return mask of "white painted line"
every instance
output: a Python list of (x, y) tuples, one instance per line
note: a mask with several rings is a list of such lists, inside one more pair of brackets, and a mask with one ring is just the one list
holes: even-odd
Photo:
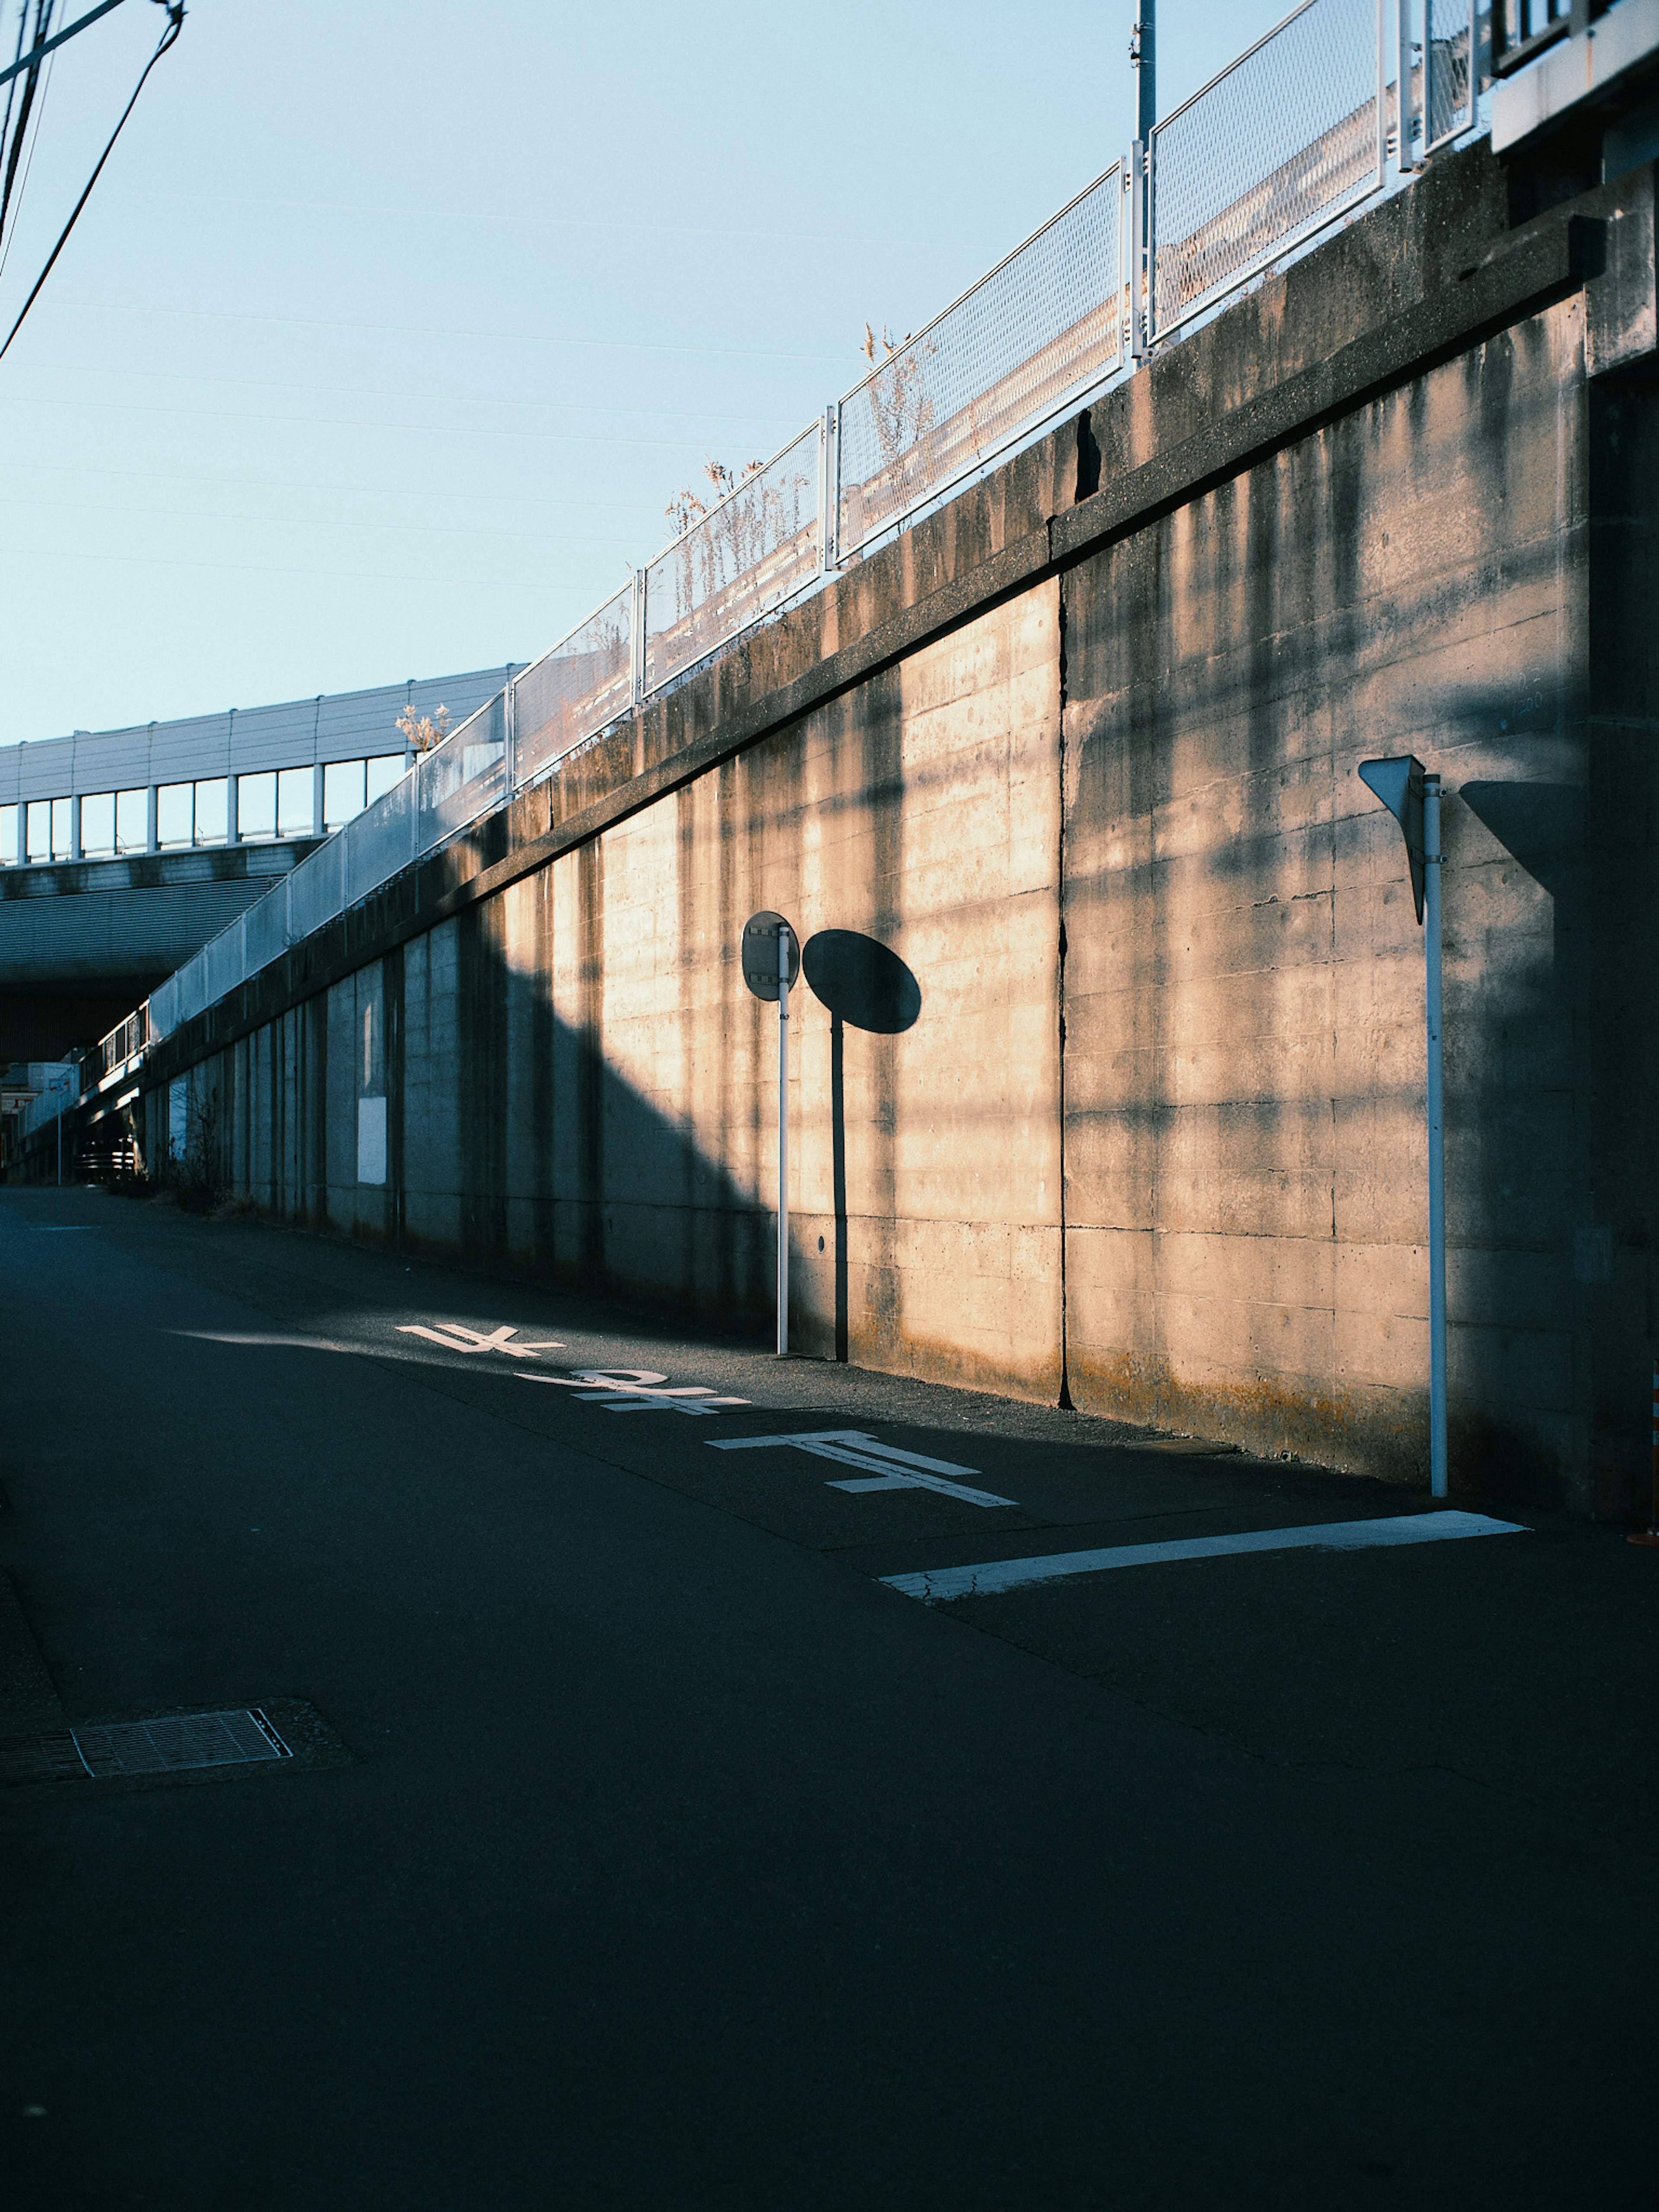
[(1111, 1547), (934, 1570), (879, 1578), (889, 1587), (933, 1605), (970, 1595), (983, 1595), (1122, 1568), (1237, 1554), (1298, 1549), (1339, 1551), (1521, 1532), (1521, 1526), (1468, 1511), (1447, 1510)]
[(582, 1402), (599, 1401), (609, 1412), (671, 1411), (690, 1415), (708, 1415), (721, 1407), (749, 1405), (747, 1399), (716, 1395), (708, 1386), (687, 1385), (665, 1388), (667, 1376), (652, 1370), (580, 1370), (568, 1376), (520, 1373), (518, 1379), (573, 1389)]
[(467, 1353), (495, 1350), (514, 1358), (533, 1358), (540, 1352), (566, 1348), (560, 1340), (531, 1344), (514, 1341), (518, 1334), (516, 1327), (506, 1324), (486, 1334), (459, 1323), (441, 1322), (434, 1328), (418, 1324), (398, 1325), (398, 1333), (417, 1336), (453, 1352)]
[(725, 1450), (748, 1449), (766, 1447), (797, 1449), (824, 1459), (866, 1470), (870, 1479), (831, 1480), (825, 1486), (855, 1493), (903, 1488), (922, 1488), (981, 1507), (1012, 1506), (1017, 1501), (962, 1484), (950, 1478), (978, 1473), (975, 1469), (933, 1459), (887, 1445), (859, 1431), (836, 1431), (793, 1433), (709, 1441), (711, 1448)]

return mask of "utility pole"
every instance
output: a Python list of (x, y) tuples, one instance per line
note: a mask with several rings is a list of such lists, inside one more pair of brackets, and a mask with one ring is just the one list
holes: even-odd
[(1132, 30), (1130, 58), (1137, 74), (1138, 87), (1136, 139), (1143, 148), (1149, 144), (1157, 118), (1156, 100), (1156, 0), (1139, 0), (1138, 19)]
[(1127, 181), (1130, 198), (1129, 234), (1129, 305), (1127, 348), (1132, 362), (1145, 359), (1151, 340), (1151, 313), (1149, 234), (1151, 212), (1150, 175), (1152, 131), (1156, 122), (1156, 37), (1155, 0), (1139, 0), (1138, 17), (1132, 28), (1129, 57), (1137, 78), (1137, 132), (1130, 150)]

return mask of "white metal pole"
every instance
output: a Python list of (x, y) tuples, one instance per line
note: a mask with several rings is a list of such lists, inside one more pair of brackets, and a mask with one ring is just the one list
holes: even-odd
[(1412, 173), (1417, 166), (1413, 149), (1412, 125), (1416, 112), (1413, 88), (1413, 0), (1398, 0), (1398, 71), (1396, 110), (1398, 144), (1397, 169), (1401, 176)]
[(1445, 1216), (1442, 1018), (1442, 927), (1440, 830), (1441, 779), (1433, 773), (1424, 777), (1425, 912), (1430, 1269), (1430, 1352), (1431, 1486), (1432, 1497), (1443, 1499), (1448, 1494), (1446, 1358)]
[(777, 1289), (776, 1352), (781, 1358), (788, 1352), (788, 1266), (789, 1247), (788, 1168), (788, 1013), (790, 934), (787, 926), (781, 926), (778, 933), (779, 973), (779, 1054)]

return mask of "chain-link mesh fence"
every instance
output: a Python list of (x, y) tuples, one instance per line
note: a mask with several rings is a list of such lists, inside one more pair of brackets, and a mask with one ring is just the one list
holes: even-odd
[[(241, 923), (151, 994), (149, 1035), (158, 1038), (556, 763), (565, 755), (933, 501), (1038, 432), (1126, 366), (1125, 178), (1116, 164), (945, 313), (899, 345), (833, 411), (837, 435), (827, 471), (817, 424), (706, 508), (644, 574), (644, 639), (634, 638), (634, 588), (622, 590), (511, 684), (491, 700), (246, 914)], [(1381, 0), (1310, 0), (1154, 131), (1150, 153), (1150, 328), (1164, 337), (1381, 185), (1385, 99), (1380, 68)], [(1420, 69), (1431, 144), (1469, 122), (1480, 25), (1469, 0), (1425, 0), (1428, 39)], [(833, 528), (824, 532), (822, 504), (828, 477)]]
[(173, 980), (176, 988), (174, 1013), (176, 1024), (182, 1025), (203, 1011), (208, 1004), (205, 949), (193, 956), (177, 973)]
[(1306, 4), (1153, 131), (1152, 143), (1152, 327), (1159, 337), (1256, 272), (1269, 259), (1382, 184), (1378, 0), (1304, 0)]
[(754, 469), (727, 492), (711, 483), (715, 498), (708, 507), (689, 491), (679, 501), (689, 527), (647, 570), (645, 678), (647, 690), (658, 690), (816, 580), (819, 569), (818, 493), (820, 431), (814, 425), (769, 464)]
[(498, 694), (438, 746), (421, 757), (416, 768), (418, 819), (417, 848), (425, 853), (464, 827), (506, 794), (508, 786), (504, 695)]
[(631, 586), (626, 586), (548, 653), (521, 672), (514, 684), (514, 718), (516, 781), (528, 783), (577, 745), (627, 711), (631, 703)]
[(839, 501), (837, 550), (843, 559), (1081, 398), (1120, 365), (1123, 356), (1121, 240), (1124, 205), (1121, 164), (1114, 167), (935, 321), (903, 343), (841, 403), (838, 447)]
[(1468, 127), (1474, 116), (1472, 105), (1473, 61), (1478, 51), (1475, 0), (1425, 0), (1426, 100), (1425, 117), (1425, 151), (1431, 151)]
[(340, 840), (337, 836), (324, 842), (296, 866), (289, 877), (289, 934), (296, 942), (325, 926), (341, 910), (340, 882)]
[(240, 916), (210, 940), (203, 950), (205, 957), (209, 1003), (216, 1002), (240, 985), (246, 975), (244, 950), (245, 917)]
[(247, 974), (254, 975), (282, 956), (289, 942), (288, 908), (289, 878), (285, 874), (260, 900), (248, 908), (245, 915), (245, 949)]
[(414, 825), (416, 783), (414, 775), (408, 775), (349, 823), (339, 835), (343, 848), (342, 886), (344, 906), (356, 905), (415, 858)]

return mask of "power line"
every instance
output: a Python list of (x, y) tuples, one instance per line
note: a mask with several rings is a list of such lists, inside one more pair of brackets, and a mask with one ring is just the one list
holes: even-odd
[[(0, 82), (9, 80), (22, 71), (34, 70), (44, 58), (122, 3), (122, 0), (100, 0), (100, 3), (53, 37), (42, 40), (45, 23), (37, 21), (37, 45), (0, 74)], [(165, 0), (158, 0), (158, 4), (165, 4)]]
[[(3, 120), (0, 122), (0, 148), (3, 148), (9, 131), (15, 89), (15, 68), (8, 82), (6, 105)], [(27, 0), (20, 0), (17, 57), (21, 58), (26, 32), (27, 12)]]
[[(3, 358), (44, 285), (86, 204), (155, 64), (177, 42), (186, 12), (182, 0), (157, 0), (167, 6), (167, 26), (156, 49), (141, 73), (138, 82), (82, 194), (3, 344), (0, 344), (0, 360)], [(106, 0), (106, 5), (82, 20), (82, 25), (105, 12), (117, 0)], [(49, 7), (52, 0), (42, 0), (42, 5)]]
[[(3, 185), (0, 189), (0, 235), (3, 235), (6, 217), (9, 211), (22, 146), (40, 76), (39, 60), (35, 58), (28, 66), (15, 132), (12, 137)], [(48, 24), (54, 0), (36, 0), (36, 56)]]

